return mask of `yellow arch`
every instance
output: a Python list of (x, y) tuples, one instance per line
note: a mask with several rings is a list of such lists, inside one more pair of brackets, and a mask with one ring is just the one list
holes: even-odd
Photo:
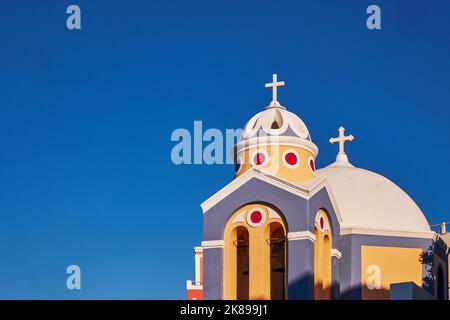
[[(223, 282), (223, 298), (233, 300), (238, 298), (238, 281), (245, 280), (242, 274), (238, 275), (239, 261), (241, 264), (243, 260), (238, 261), (237, 248), (238, 242), (239, 230), (246, 230), (248, 233), (248, 299), (271, 299), (271, 267), (270, 263), (271, 253), (271, 245), (270, 240), (273, 223), (276, 223), (282, 227), (282, 233), (285, 238), (286, 232), (286, 227), (278, 212), (266, 205), (256, 203), (244, 206), (233, 213), (226, 224), (224, 231)], [(262, 223), (256, 226), (251, 224), (248, 217), (254, 210), (261, 211), (263, 218)]]

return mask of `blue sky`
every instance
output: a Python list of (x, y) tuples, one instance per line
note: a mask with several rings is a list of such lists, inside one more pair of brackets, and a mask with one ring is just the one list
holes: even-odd
[[(232, 179), (233, 165), (173, 165), (170, 158), (172, 131), (178, 127), (192, 130), (194, 120), (202, 120), (204, 128), (238, 128), (270, 102), (270, 91), (263, 88), (275, 71), (287, 85), (278, 92), (280, 102), (303, 119), (319, 149), (317, 168), (333, 162), (338, 148), (328, 144), (328, 138), (337, 134), (337, 128), (343, 124), (357, 139), (346, 147), (350, 161), (358, 166), (381, 173), (399, 185), (413, 197), (432, 224), (449, 219), (448, 191), (450, 152), (450, 40), (450, 3), (446, 0), (424, 1), (364, 1), (358, 0), (260, 1), (143, 1), (11, 1), (0, 4), (0, 298), (57, 299), (87, 298), (172, 299), (185, 297), (185, 281), (192, 278), (194, 271), (192, 247), (201, 241), (202, 219), (200, 203)], [(65, 25), (66, 9), (69, 4), (79, 4), (82, 14), (82, 31), (68, 31)], [(65, 268), (71, 264), (80, 265), (82, 273), (82, 291), (67, 291)], [(378, 4), (382, 11), (382, 30), (370, 31), (365, 26), (369, 4)]]

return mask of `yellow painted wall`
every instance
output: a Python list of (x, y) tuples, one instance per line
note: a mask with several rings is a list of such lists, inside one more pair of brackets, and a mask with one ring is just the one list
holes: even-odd
[[(266, 146), (259, 146), (250, 148), (245, 150), (239, 154), (243, 162), (239, 171), (236, 175), (236, 177), (242, 174), (252, 167), (251, 158), (256, 150), (262, 150), (267, 152), (269, 158), (269, 162), (263, 166), (255, 167), (258, 169), (291, 182), (301, 182), (309, 180), (315, 177), (315, 174), (310, 170), (309, 161), (310, 157), (315, 158), (314, 154), (307, 149), (295, 146), (281, 145), (268, 145)], [(300, 165), (296, 168), (292, 168), (285, 166), (282, 160), (283, 152), (288, 149), (291, 149), (296, 151), (300, 159)]]
[[(395, 247), (373, 246), (361, 246), (361, 263), (362, 299), (383, 299), (387, 300), (390, 298), (389, 291), (390, 284), (404, 282), (414, 282), (421, 287), (423, 282), (422, 275), (421, 253), (424, 251), (420, 248), (407, 248)], [(375, 289), (368, 289), (371, 285)]]
[[(286, 229), (282, 220), (277, 218), (269, 218), (269, 212), (267, 206), (260, 204), (251, 204), (241, 208), (232, 214), (227, 223), (224, 232), (224, 251), (223, 266), (224, 270), (223, 285), (223, 295), (224, 299), (236, 299), (237, 285), (237, 280), (236, 267), (237, 263), (236, 254), (236, 231), (238, 227), (243, 227), (248, 230), (249, 238), (249, 299), (270, 299), (270, 245), (268, 241), (270, 238), (270, 223), (277, 223), (281, 225), (286, 233)], [(264, 211), (265, 221), (261, 226), (255, 227), (249, 225), (245, 214), (258, 207)], [(233, 222), (234, 219), (244, 211), (243, 221), (239, 222)]]

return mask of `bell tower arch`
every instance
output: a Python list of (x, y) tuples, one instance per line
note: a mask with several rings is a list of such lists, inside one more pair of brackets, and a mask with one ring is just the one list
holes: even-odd
[(231, 215), (226, 224), (224, 230), (223, 281), (223, 299), (284, 299), (286, 294), (286, 229), (284, 221), (276, 210), (264, 204), (254, 203), (243, 206)]

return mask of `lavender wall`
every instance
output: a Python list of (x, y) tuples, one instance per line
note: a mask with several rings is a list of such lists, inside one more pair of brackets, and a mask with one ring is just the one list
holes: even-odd
[[(217, 204), (204, 213), (203, 220), (203, 241), (214, 240), (222, 240), (225, 224), (233, 213), (240, 208), (251, 203), (262, 203), (276, 209), (283, 217), (288, 232), (294, 232), (309, 231), (314, 234), (314, 221), (318, 209), (323, 208), (329, 213), (333, 237), (333, 248), (340, 249), (339, 245), (340, 234), (339, 230), (340, 226), (326, 189), (322, 189), (309, 200), (300, 197), (256, 178), (255, 177), (230, 194)], [(287, 275), (288, 299), (312, 299), (314, 294), (313, 282), (314, 260), (313, 255), (314, 251), (313, 242), (305, 240), (292, 240), (287, 242)], [(222, 299), (222, 287), (223, 249), (205, 249), (204, 254), (204, 299)], [(335, 286), (339, 286), (340, 276), (340, 260), (333, 260), (333, 282)]]

